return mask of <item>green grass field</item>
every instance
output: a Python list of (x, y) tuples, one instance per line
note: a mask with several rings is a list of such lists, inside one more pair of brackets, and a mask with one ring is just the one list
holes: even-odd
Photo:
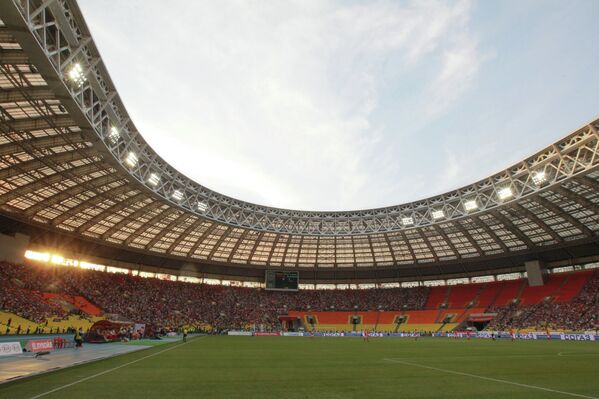
[(520, 399), (549, 398), (599, 398), (599, 343), (593, 342), (460, 340), (424, 338), (416, 342), (410, 339), (392, 338), (373, 338), (368, 344), (356, 338), (240, 337), (215, 336), (194, 338), (186, 344), (176, 343), (156, 347), (135, 353), (22, 380), (0, 386), (1, 398), (241, 398), (501, 398)]

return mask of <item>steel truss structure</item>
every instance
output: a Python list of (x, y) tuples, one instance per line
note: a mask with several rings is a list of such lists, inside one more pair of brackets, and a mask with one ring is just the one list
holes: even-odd
[(597, 246), (599, 227), (599, 119), (592, 122), (510, 168), (468, 186), (431, 198), (386, 208), (341, 212), (315, 212), (281, 209), (248, 203), (215, 192), (185, 177), (156, 154), (137, 131), (117, 93), (76, 3), (71, 0), (8, 0), (0, 3), (0, 114), (0, 210), (5, 216), (100, 242), (163, 256), (199, 261), (267, 267), (308, 268), (390, 267), (462, 260), (562, 248), (585, 242)]

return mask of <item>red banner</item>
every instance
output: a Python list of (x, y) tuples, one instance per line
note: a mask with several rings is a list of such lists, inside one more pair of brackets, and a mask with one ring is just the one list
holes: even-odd
[(278, 332), (255, 332), (254, 335), (257, 336), (278, 336), (281, 334)]
[(32, 352), (36, 352), (49, 351), (53, 350), (53, 346), (52, 341), (51, 339), (41, 339), (37, 340), (31, 340), (27, 342), (26, 347), (27, 351)]

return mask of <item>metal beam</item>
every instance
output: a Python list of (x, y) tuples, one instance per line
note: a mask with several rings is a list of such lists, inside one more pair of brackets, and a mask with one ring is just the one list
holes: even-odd
[(67, 220), (77, 215), (85, 210), (96, 206), (103, 201), (109, 199), (113, 200), (119, 196), (130, 191), (137, 190), (126, 182), (123, 185), (115, 187), (97, 194), (97, 195), (71, 208), (54, 218), (51, 222), (52, 226), (57, 226)]
[(478, 243), (472, 236), (470, 232), (462, 225), (460, 220), (456, 220), (458, 221), (454, 221), (452, 225), (456, 227), (458, 231), (462, 233), (463, 235), (470, 243), (475, 249), (478, 252), (479, 256), (484, 256), (484, 252)]
[(0, 145), (0, 156), (11, 155), (21, 151), (28, 152), (25, 147), (29, 146), (38, 149), (50, 148), (59, 146), (84, 142), (89, 141), (82, 136), (81, 132), (68, 132), (50, 136), (42, 136), (29, 139), (21, 140), (16, 141)]
[[(203, 219), (198, 218), (195, 222), (191, 223), (174, 241), (169, 247), (167, 250), (167, 253), (171, 253), (173, 249), (177, 247), (180, 243), (184, 239), (198, 226), (202, 223), (205, 222)], [(191, 217), (196, 217), (195, 215), (191, 215)]]
[(149, 198), (146, 193), (140, 192), (140, 193), (132, 196), (124, 200), (115, 200), (115, 204), (104, 210), (87, 221), (77, 228), (76, 232), (80, 234), (87, 230), (91, 227), (97, 224), (100, 220), (104, 219), (111, 214), (115, 214), (126, 207), (134, 204), (140, 202), (145, 201)]
[(42, 100), (55, 99), (55, 95), (52, 90), (45, 86), (37, 87), (28, 87), (14, 88), (6, 89), (0, 92), (0, 103), (17, 102), (29, 101), (34, 100)]
[(67, 115), (56, 115), (52, 116), (47, 116), (6, 121), (0, 122), (0, 129), (10, 132), (13, 131), (27, 131), (60, 128), (73, 127), (78, 125)]
[[(157, 214), (148, 221), (144, 223), (131, 234), (125, 241), (125, 245), (129, 245), (134, 239), (142, 233), (146, 231), (150, 228), (156, 223), (160, 220), (169, 216), (173, 213), (178, 211), (178, 209), (173, 207), (169, 207), (163, 210)], [(169, 204), (163, 203), (164, 206)]]
[(528, 217), (531, 221), (539, 226), (543, 231), (549, 235), (558, 243), (564, 242), (564, 239), (552, 229), (543, 221), (536, 215), (530, 210), (525, 207), (520, 203), (516, 203), (514, 206), (519, 210), (524, 213), (525, 217)]
[(181, 214), (170, 222), (170, 223), (151, 239), (148, 244), (147, 243), (144, 249), (149, 250), (167, 234), (173, 231), (171, 230), (183, 221), (192, 217), (188, 213), (178, 210)]
[(94, 156), (97, 156), (97, 152), (90, 148), (86, 148), (79, 150), (54, 154), (38, 159), (34, 159), (20, 163), (16, 163), (6, 168), (0, 170), (0, 180), (4, 180), (10, 178), (42, 168), (48, 164), (53, 165), (57, 168), (66, 163), (80, 160)]
[(77, 184), (40, 201), (34, 205), (28, 208), (23, 212), (27, 217), (31, 217), (44, 209), (48, 208), (67, 199), (72, 198), (86, 191), (92, 191), (104, 186), (118, 181), (122, 177), (112, 174), (104, 175), (90, 180), (84, 183)]
[(534, 199), (537, 203), (551, 211), (555, 214), (562, 217), (566, 220), (572, 225), (580, 230), (585, 236), (590, 237), (596, 236), (594, 235), (596, 234), (585, 225), (560, 207), (545, 198), (537, 195)]
[(0, 52), (0, 64), (7, 65), (29, 64), (29, 56), (21, 50), (4, 50)]
[(436, 232), (443, 238), (454, 253), (455, 257), (458, 259), (462, 258), (461, 254), (460, 253), (443, 229), (438, 226), (438, 224), (433, 224), (433, 227)]
[[(193, 243), (188, 253), (188, 256), (193, 256), (195, 252), (204, 239), (209, 236), (212, 232), (214, 230), (220, 225), (216, 223), (212, 223), (212, 225), (207, 228), (201, 236), (197, 239), (195, 243)], [(206, 221), (201, 221), (204, 222)], [(227, 232), (223, 233), (224, 234)]]
[(499, 210), (495, 210), (490, 213), (504, 225), (506, 229), (516, 236), (519, 240), (523, 242), (527, 248), (531, 249), (535, 246), (529, 238), (518, 228), (505, 216), (498, 211)]
[(254, 254), (262, 239), (265, 234), (265, 232), (259, 232), (258, 236), (252, 249), (250, 252), (250, 256), (248, 258), (247, 263), (250, 264), (251, 264)]
[[(166, 205), (165, 203), (159, 200), (154, 200), (149, 204), (145, 205), (129, 214), (104, 232), (101, 236), (102, 239), (106, 239), (111, 237), (114, 233), (118, 232), (121, 228), (135, 221), (142, 216), (162, 206)], [(137, 237), (133, 231), (125, 241), (128, 245), (129, 240), (133, 235), (133, 239)], [(127, 200), (123, 201), (127, 203)], [(126, 206), (122, 208), (123, 210)]]
[[(250, 229), (246, 229), (238, 238), (238, 239), (235, 243), (230, 253), (227, 261), (230, 263), (236, 251), (241, 243), (249, 233), (251, 231)], [(219, 248), (222, 243), (231, 232), (233, 232), (233, 229), (229, 229), (227, 232), (226, 237), (224, 233), (219, 240), (217, 242), (214, 249), (211, 253), (209, 258), (211, 258), (216, 249)]]
[(49, 176), (44, 176), (44, 178), (35, 180), (29, 183), (13, 189), (6, 193), (0, 195), (0, 204), (6, 203), (14, 199), (36, 191), (39, 189), (50, 186), (61, 181), (74, 177), (80, 177), (99, 170), (98, 165), (94, 164), (88, 164), (80, 166), (68, 170), (69, 176), (65, 176), (63, 173), (59, 172)]
[(478, 227), (483, 229), (494, 241), (500, 248), (502, 248), (505, 253), (509, 253), (510, 250), (500, 237), (482, 220), (480, 218), (478, 215), (475, 215), (470, 218)]
[(591, 210), (594, 213), (599, 215), (599, 205), (576, 193), (562, 186), (558, 188), (557, 187), (556, 192), (577, 203), (583, 207), (583, 208)]

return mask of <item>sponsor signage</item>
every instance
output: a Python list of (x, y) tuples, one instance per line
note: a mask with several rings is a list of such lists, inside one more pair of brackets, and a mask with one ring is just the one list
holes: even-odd
[(303, 336), (303, 333), (301, 332), (284, 332), (283, 331), (282, 336), (290, 336), (299, 337)]
[(251, 336), (254, 334), (250, 331), (228, 331), (228, 333), (227, 334), (231, 336)]
[(0, 356), (5, 356), (21, 354), (22, 352), (21, 344), (18, 342), (2, 342), (4, 343), (0, 343)]
[(585, 341), (594, 341), (596, 340), (596, 336), (589, 334), (561, 334), (560, 337), (561, 340), (566, 340)]
[(27, 342), (26, 346), (26, 350), (30, 352), (35, 352), (50, 351), (53, 349), (53, 345), (51, 340), (49, 339), (40, 339), (36, 340), (31, 340)]
[(257, 336), (280, 336), (280, 333), (278, 332), (255, 332), (254, 335)]

